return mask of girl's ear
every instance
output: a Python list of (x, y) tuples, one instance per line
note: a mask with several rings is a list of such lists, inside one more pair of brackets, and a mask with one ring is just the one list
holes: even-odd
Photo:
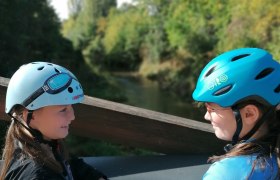
[(255, 124), (258, 119), (260, 118), (261, 114), (261, 112), (257, 106), (253, 105), (248, 105), (246, 106), (239, 111), (241, 111), (243, 123), (250, 124)]
[(22, 113), (23, 115), (23, 119), (25, 123), (27, 119), (27, 117), (28, 111), (25, 109), (25, 111), (24, 109)]

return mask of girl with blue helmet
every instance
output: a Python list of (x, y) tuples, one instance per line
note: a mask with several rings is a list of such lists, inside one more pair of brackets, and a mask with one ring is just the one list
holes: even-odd
[(213, 163), (203, 177), (205, 179), (279, 179), (279, 154), (280, 114), (278, 105), (280, 102), (280, 64), (272, 58), (272, 55), (263, 49), (255, 48), (242, 48), (229, 51), (222, 54), (213, 59), (205, 66), (200, 75), (195, 89), (193, 93), (193, 99), (197, 101), (205, 104), (206, 110), (205, 119), (211, 122), (216, 136), (221, 140), (232, 141), (225, 148), (226, 153), (223, 155), (210, 157), (209, 160)]
[(75, 118), (74, 111), (72, 105), (83, 101), (84, 97), (83, 89), (75, 76), (68, 70), (56, 64), (44, 62), (34, 62), (22, 66), (16, 71), (10, 80), (7, 91), (6, 98), (6, 113), (10, 116), (12, 121), (6, 135), (6, 140), (3, 152), (4, 163), (1, 173), (1, 180), (16, 179), (24, 180), (37, 179), (59, 179), (63, 180), (80, 179), (106, 179), (106, 176), (85, 163), (81, 159), (77, 159), (68, 161), (67, 154), (63, 145), (62, 141), (68, 134), (69, 125)]

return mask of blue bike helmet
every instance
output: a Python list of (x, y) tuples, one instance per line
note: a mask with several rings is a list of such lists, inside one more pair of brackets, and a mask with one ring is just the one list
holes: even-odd
[(16, 105), (22, 105), (27, 109), (31, 111), (38, 109), (42, 107), (53, 105), (66, 105), (78, 103), (84, 99), (84, 95), (83, 90), (79, 82), (75, 76), (68, 70), (61, 66), (52, 63), (44, 62), (31, 62), (33, 63), (26, 64), (20, 67), (14, 74), (10, 80), (7, 91), (6, 98), (6, 105), (5, 112), (9, 114)]
[(223, 107), (230, 107), (235, 105), (244, 100), (254, 99), (266, 105), (273, 106), (277, 105), (280, 101), (280, 66), (278, 62), (273, 59), (271, 54), (262, 49), (256, 48), (240, 48), (242, 49), (237, 49), (226, 52), (218, 56), (209, 62), (202, 71), (200, 75), (195, 89), (192, 95), (194, 100), (201, 102), (210, 102), (215, 103)]

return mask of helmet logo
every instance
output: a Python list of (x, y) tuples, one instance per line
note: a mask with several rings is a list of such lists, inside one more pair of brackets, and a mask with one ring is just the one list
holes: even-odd
[(81, 94), (77, 95), (71, 98), (74, 100), (76, 100), (83, 97), (84, 95), (85, 94)]
[(48, 91), (49, 87), (46, 85), (45, 85), (41, 88), (43, 88), (45, 92)]
[(216, 78), (211, 82), (208, 84), (208, 89), (211, 90), (212, 90), (216, 87), (220, 85), (228, 80), (228, 76), (225, 74), (223, 74), (221, 75)]

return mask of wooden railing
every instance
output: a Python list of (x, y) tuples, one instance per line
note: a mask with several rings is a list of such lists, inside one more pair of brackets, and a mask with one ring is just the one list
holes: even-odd
[[(135, 107), (113, 102), (92, 97), (86, 96), (84, 102), (74, 106), (76, 118), (72, 123), (70, 132), (78, 135), (125, 145), (130, 146), (144, 148), (167, 154), (207, 154), (219, 151), (223, 145), (223, 142), (217, 140), (213, 133), (211, 125), (193, 120), (188, 119)], [(9, 119), (4, 110), (5, 106), (5, 96), (9, 79), (0, 77), (0, 119), (3, 120), (10, 120)]]

